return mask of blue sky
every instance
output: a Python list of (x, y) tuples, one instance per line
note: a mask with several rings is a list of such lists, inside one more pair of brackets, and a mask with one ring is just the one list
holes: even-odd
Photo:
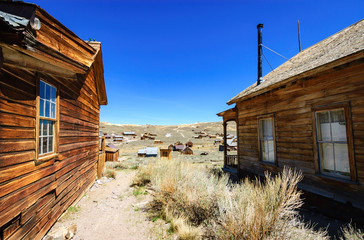
[[(302, 49), (306, 48), (364, 18), (364, 0), (351, 1), (333, 0), (329, 1), (311, 0), (251, 0), (247, 1), (221, 0), (106, 0), (102, 1), (38, 0), (33, 2), (40, 6), (84, 40), (91, 38), (102, 42), (106, 86), (109, 105), (101, 107), (101, 121), (124, 124), (153, 124), (164, 125), (216, 121), (222, 120), (215, 114), (231, 107), (225, 103), (241, 91), (255, 82), (257, 77), (257, 23), (263, 23), (263, 44), (289, 58), (298, 53), (297, 20), (300, 21)], [(264, 54), (274, 69), (286, 60), (264, 49)], [(267, 62), (263, 59), (263, 76), (271, 70)]]

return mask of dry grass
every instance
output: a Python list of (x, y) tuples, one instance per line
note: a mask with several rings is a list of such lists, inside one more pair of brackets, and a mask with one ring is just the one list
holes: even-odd
[(210, 174), (207, 168), (177, 161), (159, 161), (153, 164), (139, 168), (135, 181), (140, 184), (150, 181), (155, 191), (154, 207), (163, 213), (166, 220), (171, 222), (180, 238), (185, 239), (211, 238), (216, 239), (327, 239), (325, 231), (315, 231), (300, 222), (297, 217), (297, 208), (303, 204), (296, 186), (301, 179), (302, 175), (286, 168), (281, 175), (276, 176), (266, 175), (266, 182), (244, 180), (241, 184), (231, 184), (226, 175), (218, 176)]
[(107, 169), (111, 169), (120, 170), (127, 169), (128, 167), (127, 165), (121, 162), (106, 162), (105, 165)]
[(108, 168), (104, 170), (102, 174), (102, 176), (109, 178), (114, 178), (114, 179), (116, 178), (116, 174), (115, 170), (109, 169)]
[(363, 240), (364, 238), (364, 233), (361, 229), (357, 229), (353, 226), (350, 223), (349, 225), (341, 229), (343, 237), (342, 235), (340, 238), (340, 240)]

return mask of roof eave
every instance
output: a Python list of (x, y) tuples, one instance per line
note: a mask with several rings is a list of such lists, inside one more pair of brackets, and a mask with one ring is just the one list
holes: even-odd
[(361, 58), (364, 58), (364, 50), (360, 50), (360, 51), (354, 53), (335, 60), (326, 64), (317, 67), (296, 75), (268, 86), (262, 89), (244, 96), (239, 97), (235, 97), (228, 101), (227, 104), (230, 105), (261, 95), (272, 90), (288, 83), (296, 80), (299, 78), (303, 78), (311, 76), (319, 72), (321, 72), (327, 70), (331, 68), (334, 68), (347, 63), (350, 62), (357, 60)]

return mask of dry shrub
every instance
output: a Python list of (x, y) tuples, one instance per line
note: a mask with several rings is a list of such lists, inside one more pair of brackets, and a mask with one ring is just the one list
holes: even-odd
[(129, 168), (123, 163), (121, 162), (106, 162), (106, 168), (111, 169), (121, 170)]
[(351, 224), (350, 224), (345, 227), (341, 229), (343, 236), (340, 237), (340, 240), (363, 240), (364, 238), (364, 232), (360, 229), (356, 229), (356, 227)]
[(115, 170), (109, 169), (107, 169), (103, 171), (102, 176), (109, 178), (114, 178), (114, 179), (116, 178), (116, 174)]
[(235, 185), (218, 200), (220, 214), (216, 221), (217, 229), (216, 234), (222, 239), (237, 239), (241, 238), (246, 239), (263, 239), (275, 233), (280, 233), (280, 238), (286, 238), (284, 230), (289, 225), (290, 221), (296, 217), (296, 209), (302, 205), (300, 198), (300, 192), (297, 191), (297, 183), (302, 179), (302, 175), (287, 169), (285, 169), (282, 174), (273, 177), (266, 172), (266, 181), (263, 185), (257, 178), (254, 182), (245, 179), (243, 183), (239, 185)]
[(139, 168), (137, 173), (133, 179), (132, 187), (133, 186), (144, 186), (150, 183), (151, 174), (153, 169), (153, 165), (149, 164), (144, 166), (143, 166)]
[[(246, 179), (240, 184), (230, 184), (227, 175), (216, 176), (210, 173), (208, 169), (180, 161), (159, 161), (153, 165), (140, 168), (136, 179), (144, 179), (147, 174), (155, 191), (154, 206), (164, 214), (167, 218), (174, 219), (178, 235), (182, 237), (180, 232), (186, 232), (186, 239), (195, 239), (199, 237), (217, 239), (327, 239), (325, 231), (316, 231), (300, 222), (297, 217), (297, 208), (303, 204), (300, 198), (301, 193), (297, 189), (297, 184), (302, 178), (301, 174), (286, 168), (282, 173), (274, 177), (266, 173), (266, 181), (263, 183), (258, 180), (252, 181)], [(195, 232), (195, 237), (188, 233)]]
[(184, 216), (183, 215), (179, 216), (175, 216), (167, 209), (164, 216), (166, 220), (170, 222), (172, 227), (173, 231), (177, 233), (179, 239), (184, 240), (189, 240), (198, 239), (202, 236), (203, 231), (201, 226), (198, 227), (192, 226), (188, 219)]

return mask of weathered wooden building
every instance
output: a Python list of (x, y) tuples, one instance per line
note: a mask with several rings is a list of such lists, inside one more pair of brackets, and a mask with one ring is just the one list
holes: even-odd
[(160, 158), (162, 159), (171, 160), (172, 154), (171, 155), (172, 151), (170, 148), (160, 148)]
[(110, 143), (110, 144), (107, 145), (105, 149), (105, 161), (118, 161), (119, 155), (119, 148), (114, 145)]
[(181, 154), (188, 155), (193, 155), (193, 150), (189, 147), (185, 147), (181, 152)]
[(89, 188), (96, 178), (99, 153), (98, 135), (99, 131), (99, 105), (107, 105), (103, 68), (101, 45), (97, 42), (85, 42), (40, 7), (22, 2), (0, 1), (0, 178), (0, 239), (41, 239), (61, 214)]
[(262, 78), (263, 82), (254, 84), (240, 93), (229, 101), (228, 105), (237, 104), (234, 108), (218, 114), (223, 117), (225, 137), (226, 135), (226, 124), (230, 121), (235, 121), (237, 126), (238, 144), (237, 156), (228, 155), (225, 147), (225, 170), (238, 174), (251, 173), (261, 175), (267, 170), (276, 173), (282, 170), (285, 165), (302, 171), (304, 178), (299, 186), (304, 190), (344, 203), (364, 209), (364, 76), (364, 20), (363, 20), (304, 50)]

